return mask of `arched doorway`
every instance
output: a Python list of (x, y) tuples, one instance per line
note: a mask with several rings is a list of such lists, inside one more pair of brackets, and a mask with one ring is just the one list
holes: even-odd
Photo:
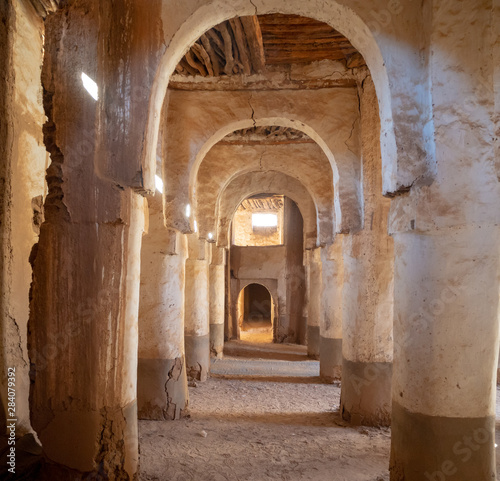
[(261, 284), (255, 283), (251, 283), (241, 290), (238, 300), (238, 323), (240, 335), (240, 339), (253, 342), (273, 342), (274, 311), (274, 303), (271, 294), (267, 288)]

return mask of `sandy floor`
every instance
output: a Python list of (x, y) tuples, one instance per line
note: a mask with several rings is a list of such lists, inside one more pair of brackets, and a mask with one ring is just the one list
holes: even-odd
[[(318, 376), (318, 362), (307, 360), (304, 348), (295, 346), (255, 345), (241, 342), (229, 344), (225, 359), (212, 364), (215, 377), (190, 389), (191, 418), (175, 422), (156, 422), (140, 421), (141, 481), (238, 481), (290, 480), (339, 481), (387, 481), (390, 445), (390, 429), (352, 428), (342, 421), (338, 413), (340, 385), (320, 384)], [(499, 439), (500, 403), (497, 403), (497, 444)], [(284, 356), (288, 361), (277, 361)]]
[(217, 362), (217, 371), (228, 378), (213, 378), (190, 389), (191, 418), (177, 422), (140, 422), (141, 464), (141, 480), (181, 481), (196, 480), (216, 481), (223, 480), (314, 480), (379, 481), (388, 479), (388, 461), (391, 431), (384, 429), (352, 428), (345, 425), (338, 415), (340, 386), (319, 384), (317, 362), (306, 360), (301, 347), (297, 354), (304, 357), (301, 361), (267, 361), (267, 369), (262, 361), (229, 358)]

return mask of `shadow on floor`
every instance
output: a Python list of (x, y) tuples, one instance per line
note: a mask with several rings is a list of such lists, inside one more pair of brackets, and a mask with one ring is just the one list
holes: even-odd
[[(219, 417), (221, 421), (228, 422), (250, 422), (255, 423), (280, 425), (329, 427), (342, 429), (350, 426), (342, 419), (338, 410), (333, 412), (315, 413), (294, 412), (286, 413), (278, 413), (274, 412), (264, 413), (228, 413), (226, 412), (222, 414), (212, 413), (205, 418), (208, 419), (217, 420)], [(204, 420), (205, 416), (196, 415), (198, 421)]]
[(333, 384), (330, 382), (328, 382), (321, 380), (320, 376), (308, 377), (276, 376), (277, 377), (269, 376), (259, 376), (245, 375), (223, 374), (211, 374), (211, 378), (215, 378), (231, 380), (237, 380), (253, 382), (272, 382), (281, 383), (304, 384)]
[(292, 344), (262, 343), (257, 343), (245, 341), (234, 341), (229, 341), (224, 344), (224, 356), (231, 357), (258, 359), (265, 359), (291, 361), (306, 361), (310, 359), (307, 356), (307, 347), (302, 345)]

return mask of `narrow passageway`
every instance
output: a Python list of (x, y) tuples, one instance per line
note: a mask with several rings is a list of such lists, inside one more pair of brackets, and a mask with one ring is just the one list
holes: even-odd
[(257, 343), (271, 343), (273, 340), (273, 312), (274, 308), (271, 296), (268, 290), (262, 285), (253, 283), (245, 287), (241, 293), (243, 307), (241, 315), (242, 319), (240, 327), (240, 339)]
[(387, 462), (390, 443), (390, 430), (361, 427), (349, 427), (341, 418), (338, 411), (340, 392), (339, 384), (322, 384), (319, 380), (319, 361), (308, 360), (305, 346), (281, 344), (253, 344), (241, 341), (226, 344), (224, 358), (212, 361), (210, 380), (190, 388), (190, 418), (171, 423), (140, 421), (141, 480), (155, 481), (222, 480), (307, 480), (384, 481), (389, 479)]

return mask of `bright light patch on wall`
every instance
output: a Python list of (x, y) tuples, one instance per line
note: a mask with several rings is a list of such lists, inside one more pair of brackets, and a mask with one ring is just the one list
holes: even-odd
[(277, 227), (278, 223), (278, 218), (276, 214), (260, 213), (253, 213), (252, 216), (252, 227)]
[(211, 240), (213, 239), (213, 234), (212, 233), (208, 233), (208, 239)]
[(194, 222), (194, 232), (196, 233), (198, 232), (198, 228), (196, 220)]
[(190, 204), (188, 204), (186, 205), (186, 209), (185, 216), (189, 218), (191, 214), (191, 208)]
[(89, 77), (83, 72), (82, 71), (81, 77), (83, 84), (84, 87), (92, 97), (96, 100), (98, 100), (98, 87), (96, 83)]
[(157, 190), (161, 193), (163, 193), (163, 182), (161, 178), (157, 175), (155, 175), (155, 182), (156, 190)]

